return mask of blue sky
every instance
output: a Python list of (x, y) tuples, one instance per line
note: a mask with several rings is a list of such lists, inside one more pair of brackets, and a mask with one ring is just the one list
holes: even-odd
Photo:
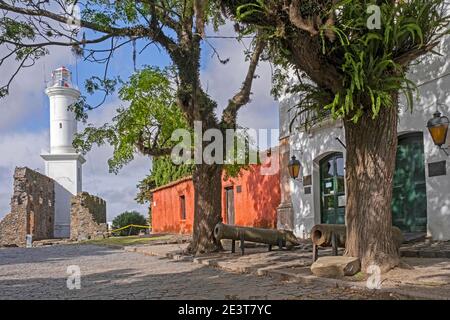
[[(49, 123), (48, 99), (44, 93), (45, 79), (49, 79), (52, 70), (62, 65), (66, 65), (72, 70), (74, 81), (78, 80), (78, 84), (83, 94), (83, 81), (91, 76), (103, 73), (102, 65), (80, 61), (75, 65), (75, 58), (68, 48), (50, 48), (51, 54), (39, 61), (36, 65), (21, 72), (11, 87), (11, 94), (0, 101), (0, 173), (0, 220), (9, 210), (9, 204), (12, 193), (12, 174), (15, 166), (26, 166), (43, 172), (43, 161), (40, 157), (40, 153), (48, 149), (49, 143), (48, 129)], [(108, 173), (107, 160), (111, 154), (111, 147), (94, 148), (86, 157), (87, 161), (83, 168), (83, 190), (104, 198), (107, 202), (108, 220), (125, 210), (137, 210), (145, 214), (148, 208), (137, 204), (134, 200), (137, 182), (150, 172), (151, 160), (140, 155), (117, 175)], [(209, 46), (205, 46), (203, 51), (201, 76), (204, 87), (208, 89), (208, 93), (219, 103), (218, 113), (227, 101), (240, 87), (246, 72), (247, 63), (243, 54), (244, 46), (233, 39), (210, 39), (211, 44), (217, 49), (222, 58), (230, 58), (230, 62), (224, 66), (213, 56)], [(278, 128), (278, 104), (270, 95), (271, 69), (269, 63), (261, 63), (258, 69), (253, 89), (252, 101), (240, 112), (238, 120), (241, 125), (251, 128)], [(110, 67), (109, 75), (119, 75), (126, 80), (133, 71), (132, 53), (131, 46), (125, 46), (116, 52)], [(88, 122), (102, 124), (111, 120), (115, 110), (121, 103), (116, 95), (111, 95), (101, 108), (90, 112)], [(151, 45), (143, 54), (137, 57), (137, 67), (144, 65), (167, 66), (170, 62), (165, 52)], [(232, 25), (228, 24), (219, 29), (218, 35), (230, 36), (235, 34)], [(2, 73), (6, 75), (13, 70), (14, 64), (2, 66)], [(89, 97), (88, 102), (95, 104), (99, 97)], [(209, 36), (214, 33), (209, 29)]]

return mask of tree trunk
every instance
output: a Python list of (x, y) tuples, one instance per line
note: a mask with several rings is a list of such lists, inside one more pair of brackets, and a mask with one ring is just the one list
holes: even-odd
[[(182, 49), (176, 52), (173, 56), (173, 60), (178, 68), (179, 86), (177, 94), (179, 107), (184, 111), (187, 121), (193, 130), (195, 120), (202, 122), (202, 134), (208, 129), (219, 127), (218, 126), (214, 111), (216, 104), (201, 88), (200, 73), (200, 67), (201, 37), (191, 34), (189, 27), (181, 37), (180, 43)], [(194, 195), (194, 215), (192, 240), (187, 250), (193, 254), (199, 254), (213, 252), (222, 249), (220, 242), (216, 242), (213, 235), (216, 224), (222, 221), (221, 216), (221, 201), (222, 165), (215, 164), (209, 165), (204, 163), (196, 165), (193, 175)], [(203, 148), (208, 144), (203, 141)]]
[(193, 234), (193, 238), (188, 250), (194, 254), (198, 254), (212, 252), (222, 249), (220, 242), (216, 242), (213, 235), (216, 224), (222, 221), (221, 214), (221, 210), (222, 166), (215, 164), (212, 165), (200, 164), (197, 165), (193, 176), (194, 190), (195, 194), (194, 199), (194, 211)]
[(396, 157), (397, 143), (397, 97), (396, 94), (393, 98), (394, 103), (392, 107), (383, 107), (376, 119), (372, 120), (370, 116), (364, 116), (356, 125), (349, 120), (345, 120), (345, 129), (347, 150), (346, 169), (347, 202), (346, 211), (347, 239), (345, 255), (361, 258), (363, 272), (372, 264), (379, 266), (382, 273), (387, 271), (399, 264), (399, 255), (392, 234), (392, 213), (391, 209), (392, 195), (392, 188)]

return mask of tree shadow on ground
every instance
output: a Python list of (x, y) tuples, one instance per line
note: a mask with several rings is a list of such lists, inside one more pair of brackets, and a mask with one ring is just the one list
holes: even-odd
[[(118, 299), (181, 299), (185, 300), (196, 299), (269, 299), (267, 287), (257, 286), (258, 290), (250, 289), (254, 276), (248, 275), (241, 275), (228, 273), (204, 266), (198, 266), (195, 270), (182, 272), (147, 274), (145, 275), (133, 268), (121, 269), (110, 271), (98, 272), (81, 276), (81, 290), (68, 290), (66, 277), (32, 277), (24, 279), (0, 279), (0, 299), (6, 299)], [(271, 288), (278, 288), (278, 293), (270, 296), (280, 299), (289, 297), (282, 293), (282, 289), (279, 285), (268, 283)], [(166, 261), (170, 265), (176, 261)]]
[[(73, 258), (75, 256), (83, 257), (90, 256), (98, 256), (107, 255), (118, 251), (118, 249), (114, 249), (103, 246), (85, 245), (70, 244), (72, 245), (27, 248), (4, 248), (0, 249), (0, 265), (31, 263), (47, 262), (54, 261), (59, 261)], [(65, 248), (70, 247), (74, 250), (64, 250)], [(62, 248), (59, 250), (55, 250), (55, 248)]]

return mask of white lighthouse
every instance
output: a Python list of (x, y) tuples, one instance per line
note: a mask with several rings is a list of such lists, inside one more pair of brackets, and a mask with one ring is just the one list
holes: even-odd
[(65, 67), (61, 67), (52, 72), (52, 79), (45, 91), (49, 98), (50, 102), (50, 153), (40, 155), (45, 161), (45, 174), (56, 181), (55, 192), (55, 204), (54, 237), (59, 238), (70, 237), (70, 201), (72, 196), (82, 191), (82, 165), (85, 161), (82, 155), (77, 153), (72, 145), (74, 136), (77, 132), (77, 123), (74, 112), (67, 108), (79, 99), (81, 93), (72, 85), (71, 75), (70, 71)]

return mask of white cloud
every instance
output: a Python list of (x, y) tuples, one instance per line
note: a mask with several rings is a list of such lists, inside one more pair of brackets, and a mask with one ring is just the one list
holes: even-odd
[(140, 205), (134, 200), (137, 192), (136, 184), (141, 180), (149, 173), (151, 161), (148, 157), (138, 156), (129, 164), (122, 169), (117, 175), (110, 173), (108, 169), (107, 160), (112, 154), (112, 148), (108, 146), (94, 147), (93, 150), (86, 155), (86, 162), (83, 167), (83, 189), (91, 194), (97, 195), (106, 200), (108, 220), (111, 220), (123, 211), (136, 210), (145, 215), (149, 207)]
[(47, 131), (35, 133), (13, 133), (0, 135), (0, 154), (2, 155), (0, 158), (0, 219), (11, 210), (9, 205), (12, 194), (13, 184), (13, 178), (14, 168), (25, 166), (43, 173), (43, 161), (40, 157), (41, 151), (47, 148), (49, 139)]
[[(124, 211), (136, 210), (145, 215), (148, 209), (148, 205), (139, 205), (134, 199), (137, 192), (136, 184), (150, 173), (151, 162), (150, 158), (144, 156), (136, 155), (134, 160), (121, 169), (117, 175), (109, 172), (107, 161), (112, 155), (114, 149), (107, 145), (99, 147), (94, 147), (85, 157), (87, 161), (83, 167), (83, 186), (84, 190), (92, 194), (100, 196), (107, 201), (107, 210), (108, 220), (112, 220), (116, 216)], [(116, 113), (116, 108), (124, 104), (116, 97), (110, 102), (99, 109), (90, 112), (88, 122), (96, 126), (100, 126), (107, 122), (111, 122), (111, 120)]]
[[(51, 47), (51, 54), (38, 60), (34, 66), (21, 70), (12, 82), (9, 95), (0, 99), (0, 133), (11, 131), (15, 132), (18, 127), (26, 128), (34, 126), (37, 121), (45, 121), (44, 115), (48, 114), (46, 99), (47, 98), (44, 93), (45, 83), (44, 79), (49, 80), (51, 71), (59, 66), (73, 63), (73, 58), (69, 48), (61, 47)], [(17, 67), (17, 63), (13, 63), (9, 60), (1, 66), (1, 79), (0, 84), (4, 85), (15, 71)], [(7, 52), (4, 46), (0, 46), (0, 56), (3, 56)]]
[[(97, 195), (105, 199), (107, 203), (107, 207), (108, 219), (111, 220), (115, 216), (126, 210), (136, 210), (144, 214), (147, 212), (147, 206), (138, 205), (134, 200), (137, 191), (136, 184), (149, 173), (151, 160), (147, 157), (137, 156), (135, 160), (121, 170), (118, 175), (113, 174), (108, 171), (107, 159), (112, 155), (112, 148), (108, 146), (103, 147), (95, 147), (91, 152), (86, 155), (87, 162), (83, 165), (83, 190), (95, 195)], [(37, 133), (20, 133), (4, 134), (0, 136), (0, 154), (5, 155), (0, 158), (0, 219), (10, 211), (10, 200), (12, 195), (14, 167), (18, 166), (25, 166), (43, 173), (44, 171), (44, 163), (40, 156), (43, 151), (48, 149), (49, 140), (47, 129)]]

